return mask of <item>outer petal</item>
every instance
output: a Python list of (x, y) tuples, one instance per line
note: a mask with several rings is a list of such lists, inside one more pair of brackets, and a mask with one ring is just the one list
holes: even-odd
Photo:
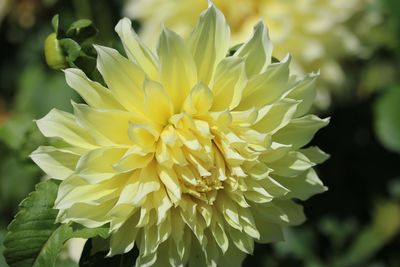
[(263, 71), (271, 62), (272, 48), (272, 44), (269, 37), (268, 30), (262, 21), (261, 21), (255, 26), (253, 35), (250, 40), (243, 45), (239, 48), (235, 55), (245, 58), (246, 66), (246, 72), (249, 77), (251, 77)]
[(282, 97), (287, 91), (289, 89), (287, 84), (289, 75), (289, 69), (290, 57), (286, 57), (282, 62), (271, 64), (265, 71), (250, 78), (248, 83), (243, 92), (242, 100), (238, 108), (240, 110), (246, 110), (255, 106), (259, 108), (269, 104), (273, 103)]
[[(109, 222), (110, 220), (109, 216), (106, 215), (109, 210), (113, 207), (114, 201), (110, 200), (99, 204), (95, 204), (77, 203), (65, 210), (64, 209), (60, 209), (57, 219), (57, 222), (67, 223), (72, 221), (83, 225), (89, 228), (95, 228), (103, 225)], [(54, 207), (57, 208), (57, 206)]]
[(138, 213), (134, 214), (136, 215), (131, 215), (120, 228), (111, 235), (110, 242), (110, 253), (106, 256), (112, 256), (117, 254), (121, 254), (129, 252), (134, 246), (137, 235), (140, 229), (133, 226), (137, 224), (138, 218)]
[(132, 144), (132, 142), (129, 138), (128, 132), (129, 124), (132, 122), (140, 122), (142, 119), (129, 112), (117, 110), (99, 109), (95, 109), (83, 104), (73, 104), (75, 114), (78, 122), (84, 127), (97, 143), (101, 145)]
[(38, 127), (45, 137), (51, 137), (60, 138), (69, 144), (78, 147), (87, 149), (91, 149), (96, 148), (95, 142), (85, 129), (81, 127), (75, 122), (75, 118), (72, 114), (62, 111), (56, 109), (52, 109), (46, 116), (41, 119), (36, 121)]
[(291, 191), (285, 196), (285, 199), (297, 198), (302, 200), (306, 200), (312, 196), (319, 193), (325, 192), (328, 189), (323, 184), (316, 173), (313, 169), (309, 169), (309, 170), (303, 173), (296, 177), (275, 177), (275, 181), (276, 180)]
[(256, 125), (253, 126), (255, 130), (265, 133), (274, 133), (280, 129), (288, 124), (293, 117), (297, 109), (299, 102), (294, 100), (288, 99), (284, 99), (267, 107), (262, 108), (259, 112), (259, 117), (260, 121), (258, 121)]
[(158, 46), (158, 53), (160, 61), (161, 80), (164, 87), (170, 96), (174, 105), (174, 111), (180, 111), (183, 102), (190, 90), (196, 83), (197, 77), (196, 70), (196, 66), (192, 56), (185, 45), (181, 37), (175, 33), (167, 29), (164, 29), (161, 34)]
[(68, 209), (72, 207), (76, 203), (83, 203), (91, 205), (100, 205), (106, 201), (115, 199), (118, 194), (119, 190), (117, 187), (112, 187), (108, 184), (95, 184), (91, 185), (81, 185), (72, 189), (67, 193), (63, 195), (59, 194), (57, 198), (56, 205), (57, 209)]
[(118, 162), (127, 150), (123, 148), (107, 147), (102, 148), (96, 149), (89, 152), (79, 159), (76, 169), (76, 174), (89, 183), (93, 184), (101, 182), (109, 179), (119, 173), (113, 168), (112, 164)]
[(41, 146), (30, 155), (32, 159), (46, 174), (52, 178), (62, 180), (66, 178), (71, 175), (74, 171), (81, 154), (76, 152), (77, 150), (66, 148), (62, 149), (58, 149), (54, 147), (48, 146)]
[(229, 47), (230, 37), (230, 31), (223, 14), (211, 4), (209, 8), (205, 11), (201, 15), (198, 23), (188, 39), (188, 45), (197, 66), (197, 70), (198, 80), (207, 84), (209, 83), (215, 68), (219, 61), (220, 61), (225, 57)]
[(218, 263), (220, 267), (238, 267), (242, 266), (242, 263), (246, 256), (247, 255), (243, 252), (239, 250), (238, 250), (233, 244), (229, 246), (229, 248), (225, 254), (221, 255), (221, 257)]
[(136, 64), (123, 57), (118, 51), (110, 48), (99, 46), (95, 46), (98, 53), (97, 66), (105, 81), (115, 96), (126, 109), (143, 115), (143, 103), (144, 93), (142, 89), (142, 85), (145, 77), (143, 70), (139, 68)]
[(140, 39), (132, 28), (131, 21), (127, 18), (122, 18), (118, 23), (115, 28), (115, 30), (118, 34), (122, 42), (129, 59), (138, 64), (138, 66), (142, 67), (146, 74), (152, 79), (156, 79), (158, 75), (158, 68), (157, 63), (155, 56), (150, 50)]
[(329, 123), (329, 118), (325, 119), (321, 119), (313, 115), (309, 115), (293, 120), (286, 126), (273, 135), (273, 141), (283, 144), (291, 144), (294, 149), (300, 148), (308, 143), (313, 137), (316, 132), (320, 129), (325, 126)]
[(296, 83), (289, 91), (286, 97), (291, 99), (300, 100), (301, 102), (298, 107), (295, 116), (297, 117), (305, 115), (309, 110), (314, 102), (316, 95), (316, 80), (319, 75), (317, 74), (309, 74), (301, 80)]
[(79, 69), (70, 68), (65, 70), (66, 81), (68, 85), (80, 94), (87, 104), (93, 107), (100, 108), (119, 109), (123, 109), (119, 102), (115, 99), (111, 91), (104, 87), (100, 84), (89, 79), (87, 77), (84, 72)]
[(213, 92), (215, 101), (213, 103), (211, 110), (216, 111), (227, 110), (231, 110), (235, 108), (241, 101), (242, 93), (247, 81), (244, 69), (244, 64), (243, 60), (237, 57), (228, 57), (223, 60), (218, 64), (211, 87)]
[(306, 156), (301, 153), (297, 151), (291, 151), (281, 158), (274, 162), (268, 163), (268, 167), (272, 168), (273, 170), (272, 174), (277, 175), (284, 177), (294, 177), (316, 165), (316, 164), (310, 161)]

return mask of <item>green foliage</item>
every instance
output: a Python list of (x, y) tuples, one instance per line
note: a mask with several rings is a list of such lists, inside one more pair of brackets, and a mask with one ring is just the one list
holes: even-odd
[(5, 231), (1, 230), (0, 231), (0, 266), (7, 266), (5, 259), (3, 255), (4, 245), (3, 247), (3, 242), (5, 234)]
[(383, 93), (378, 99), (375, 104), (374, 110), (375, 116), (374, 120), (375, 122), (375, 131), (379, 139), (384, 146), (388, 149), (396, 152), (400, 152), (400, 90), (400, 86), (398, 86), (390, 89)]
[(4, 241), (5, 248), (4, 253), (6, 259), (10, 267), (49, 267), (54, 266), (59, 252), (66, 241), (71, 238), (88, 238), (99, 235), (106, 238), (108, 230), (107, 227), (102, 228), (90, 229), (76, 225), (55, 223), (57, 212), (53, 207), (57, 192), (58, 184), (53, 180), (48, 180), (37, 185), (36, 190), (27, 197), (20, 205), (20, 210), (13, 221), (9, 225), (7, 234)]
[(87, 241), (84, 248), (79, 264), (80, 267), (107, 267), (111, 266), (120, 267), (130, 267), (134, 266), (135, 261), (138, 255), (138, 251), (135, 249), (127, 253), (120, 255), (116, 255), (112, 257), (106, 257), (108, 250), (107, 244), (105, 244), (103, 240), (100, 240), (95, 238)]
[(359, 233), (351, 245), (349, 249), (342, 257), (338, 258), (335, 266), (364, 266), (376, 252), (380, 249), (397, 234), (399, 233), (400, 225), (400, 204), (388, 201), (381, 202), (377, 202), (372, 224), (368, 226)]
[(95, 65), (96, 53), (92, 46), (93, 41), (93, 37), (97, 35), (98, 31), (94, 26), (91, 20), (83, 19), (73, 22), (69, 27), (65, 27), (61, 22), (58, 15), (55, 15), (52, 20), (54, 32), (49, 35), (46, 40), (44, 50), (46, 62), (52, 69), (64, 69), (68, 67), (78, 67), (85, 71), (90, 76), (96, 75)]

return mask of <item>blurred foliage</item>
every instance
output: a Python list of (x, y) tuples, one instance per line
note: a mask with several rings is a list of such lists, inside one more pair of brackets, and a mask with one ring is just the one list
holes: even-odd
[(375, 108), (374, 112), (375, 118), (375, 128), (377, 136), (382, 143), (387, 149), (395, 151), (400, 153), (400, 122), (400, 86), (388, 89), (379, 96), (375, 104)]
[[(347, 73), (345, 94), (335, 96), (329, 110), (324, 111), (324, 115), (332, 116), (331, 124), (317, 135), (313, 143), (331, 154), (331, 159), (319, 168), (320, 176), (329, 188), (328, 192), (314, 197), (304, 205), (309, 219), (304, 225), (286, 230), (286, 241), (271, 245), (257, 245), (254, 254), (246, 259), (243, 266), (262, 267), (294, 266), (319, 267), (400, 267), (400, 172), (397, 166), (400, 156), (400, 4), (398, 0), (371, 1), (368, 12), (359, 18), (358, 34), (367, 50), (360, 58), (343, 58), (340, 63)], [(43, 51), (45, 44), (55, 51), (55, 62), (61, 62), (59, 66), (48, 61), (57, 68), (71, 66), (82, 67), (89, 76), (95, 77), (94, 64), (86, 66), (79, 59), (96, 56), (91, 44), (96, 43), (121, 48), (113, 31), (114, 26), (121, 16), (123, 1), (89, 0), (58, 1), (54, 0), (14, 0), (0, 26), (0, 227), (0, 267), (7, 266), (2, 255), (6, 224), (10, 223), (17, 210), (18, 203), (27, 196), (42, 177), (42, 173), (31, 161), (28, 156), (37, 146), (46, 142), (37, 129), (33, 120), (44, 116), (52, 107), (71, 112), (70, 100), (81, 101), (65, 82), (63, 72), (47, 68)], [(92, 266), (88, 260), (103, 258), (105, 253), (100, 250), (91, 253), (93, 244), (90, 240), (85, 247), (80, 266)], [(58, 260), (55, 266), (66, 267), (78, 266), (70, 260)], [(378, 21), (373, 28), (364, 29), (362, 21), (371, 19)], [(50, 22), (55, 14), (60, 14), (59, 21)], [(107, 266), (111, 266), (116, 258), (110, 258)], [(128, 263), (134, 255), (134, 251), (127, 258)], [(63, 55), (57, 58), (58, 51)]]

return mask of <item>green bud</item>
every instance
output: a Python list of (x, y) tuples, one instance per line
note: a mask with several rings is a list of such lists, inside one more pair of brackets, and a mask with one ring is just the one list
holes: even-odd
[(57, 34), (55, 33), (51, 33), (46, 39), (45, 41), (44, 50), (45, 59), (47, 64), (52, 68), (57, 70), (62, 69), (68, 67), (68, 64), (66, 60), (58, 39), (57, 38)]

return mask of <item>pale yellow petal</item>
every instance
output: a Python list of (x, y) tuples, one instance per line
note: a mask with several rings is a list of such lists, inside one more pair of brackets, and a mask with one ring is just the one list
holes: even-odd
[(245, 58), (246, 68), (246, 72), (249, 78), (264, 71), (271, 62), (272, 48), (272, 43), (269, 37), (268, 29), (261, 20), (254, 28), (254, 32), (252, 37), (244, 44), (238, 49), (235, 55)]
[(133, 248), (135, 243), (136, 237), (141, 229), (133, 227), (137, 222), (137, 216), (134, 215), (129, 217), (123, 225), (116, 231), (111, 235), (110, 242), (110, 250), (107, 256), (113, 256), (119, 254), (123, 254), (129, 252)]
[(92, 108), (84, 104), (74, 104), (73, 105), (76, 119), (96, 141), (97, 144), (105, 146), (110, 145), (126, 145), (133, 144), (129, 137), (128, 132), (129, 124), (133, 122), (140, 122), (144, 120), (129, 112), (120, 110), (98, 109)]
[(317, 90), (316, 85), (316, 81), (320, 74), (309, 74), (295, 84), (286, 96), (288, 98), (301, 101), (297, 109), (295, 116), (298, 117), (305, 115), (309, 110), (314, 102), (316, 96)]
[(153, 79), (157, 79), (158, 75), (158, 71), (157, 60), (155, 56), (152, 52), (140, 39), (132, 28), (131, 20), (127, 18), (122, 18), (118, 23), (115, 28), (115, 30), (118, 34), (123, 44), (125, 50), (129, 59), (134, 62), (143, 69), (149, 78)]
[(191, 90), (184, 103), (183, 108), (187, 113), (192, 114), (206, 114), (210, 109), (212, 105), (213, 101), (213, 95), (212, 91), (208, 88), (208, 86), (201, 82), (197, 84), (191, 89)]
[(54, 147), (48, 146), (41, 146), (33, 152), (30, 156), (33, 161), (49, 176), (54, 179), (62, 180), (66, 178), (71, 175), (74, 171), (77, 163), (81, 155), (82, 151), (76, 149), (72, 149), (68, 148), (58, 149)]
[(66, 81), (69, 86), (79, 93), (79, 94), (85, 101), (89, 105), (96, 108), (117, 109), (123, 109), (123, 108), (113, 95), (110, 90), (104, 87), (97, 82), (92, 81), (88, 78), (84, 72), (79, 69), (70, 68), (65, 70)]
[(71, 145), (76, 146), (81, 148), (90, 149), (96, 148), (96, 145), (93, 139), (84, 128), (77, 124), (73, 115), (69, 113), (55, 109), (53, 109), (44, 117), (36, 121), (38, 128), (42, 132), (44, 136), (49, 137), (59, 138)]
[(93, 150), (82, 156), (78, 162), (75, 173), (77, 174), (88, 182), (92, 184), (98, 183), (104, 180), (109, 179), (119, 173), (118, 171), (114, 169), (112, 165), (120, 160), (123, 155), (125, 154), (127, 149), (123, 148), (107, 147), (97, 149)]
[(329, 118), (321, 119), (316, 116), (312, 115), (308, 115), (303, 117), (292, 120), (288, 125), (282, 128), (276, 133), (273, 136), (273, 141), (283, 144), (291, 144), (294, 149), (300, 148), (310, 142), (316, 132), (320, 129), (325, 126), (329, 123)]
[(276, 132), (283, 127), (290, 123), (291, 120), (294, 116), (300, 102), (294, 100), (288, 99), (284, 99), (268, 106), (266, 106), (259, 111), (258, 121), (253, 127), (254, 129), (264, 133), (268, 133), (272, 134)]
[(289, 68), (290, 58), (286, 57), (282, 62), (270, 64), (265, 71), (250, 78), (246, 86), (243, 91), (242, 97), (242, 101), (238, 107), (239, 110), (246, 110), (250, 108), (255, 107), (259, 108), (272, 103), (278, 100), (286, 93), (289, 88), (288, 84), (287, 84), (289, 76)]
[(247, 80), (246, 75), (244, 71), (244, 64), (243, 60), (237, 57), (228, 57), (221, 61), (218, 65), (212, 82), (210, 86), (214, 95), (215, 100), (211, 109), (214, 111), (228, 110), (232, 110), (240, 103), (243, 91), (245, 87)]
[(144, 71), (134, 63), (119, 54), (119, 52), (113, 49), (101, 46), (95, 46), (98, 55), (97, 62), (97, 67), (111, 91), (112, 91), (117, 100), (128, 110), (139, 114), (143, 114), (143, 106), (144, 92), (142, 87), (145, 77)]
[(160, 38), (157, 50), (160, 62), (160, 68), (162, 84), (172, 100), (175, 112), (181, 109), (184, 100), (188, 95), (190, 90), (196, 83), (197, 77), (196, 70), (196, 66), (192, 56), (185, 45), (183, 39), (175, 33), (167, 29), (163, 29)]
[(190, 50), (196, 63), (198, 80), (206, 84), (208, 84), (217, 65), (226, 55), (229, 47), (230, 38), (230, 31), (224, 16), (214, 5), (210, 5), (210, 7), (201, 14), (199, 21), (190, 36), (187, 43)]
[(154, 81), (146, 80), (144, 83), (145, 100), (144, 98), (146, 116), (147, 115), (154, 123), (157, 123), (163, 126), (167, 123), (169, 118), (172, 116), (174, 109), (173, 104), (170, 97), (167, 92), (160, 83)]

